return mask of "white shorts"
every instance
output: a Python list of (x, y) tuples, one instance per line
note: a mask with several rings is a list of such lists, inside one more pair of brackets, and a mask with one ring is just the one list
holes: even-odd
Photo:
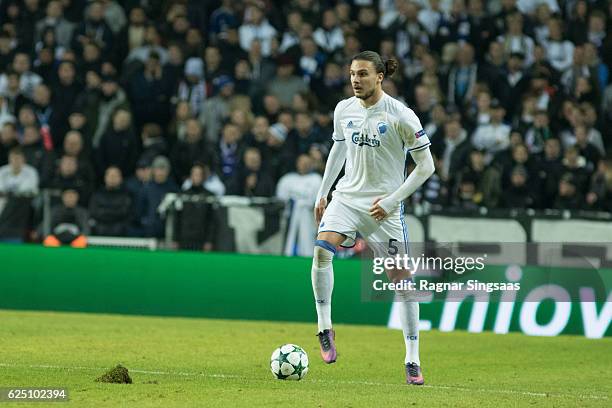
[(346, 247), (351, 247), (355, 245), (355, 240), (357, 231), (363, 236), (370, 246), (375, 247), (382, 246), (387, 249), (391, 247), (396, 247), (399, 254), (408, 254), (408, 237), (407, 230), (404, 219), (404, 208), (403, 203), (397, 208), (389, 214), (381, 221), (375, 220), (369, 213), (357, 210), (347, 205), (336, 197), (330, 202), (325, 211), (318, 229), (318, 233), (325, 232), (337, 232), (347, 237), (341, 246)]

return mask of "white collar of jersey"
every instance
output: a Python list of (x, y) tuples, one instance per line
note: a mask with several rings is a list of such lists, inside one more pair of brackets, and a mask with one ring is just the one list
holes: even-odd
[(382, 95), (378, 101), (373, 105), (369, 107), (365, 107), (362, 100), (358, 101), (361, 107), (362, 108), (368, 112), (371, 112), (376, 110), (381, 106), (382, 106), (383, 101), (387, 96), (387, 95), (383, 90)]

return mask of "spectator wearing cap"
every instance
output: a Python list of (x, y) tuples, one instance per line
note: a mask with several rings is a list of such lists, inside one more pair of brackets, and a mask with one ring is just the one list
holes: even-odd
[(132, 200), (129, 193), (123, 186), (123, 177), (120, 169), (115, 166), (110, 166), (105, 170), (104, 177), (104, 186), (94, 193), (89, 203), (89, 207), (90, 223), (93, 235), (110, 236), (122, 237), (127, 235), (129, 225), (133, 217), (132, 206)]
[(163, 72), (159, 54), (155, 52), (151, 52), (142, 69), (132, 78), (127, 92), (130, 101), (136, 127), (139, 128), (145, 123), (151, 122), (160, 124), (167, 124), (170, 116), (170, 100), (174, 91), (173, 86)]
[(286, 54), (281, 56), (277, 60), (277, 70), (276, 77), (269, 82), (267, 89), (267, 93), (276, 96), (282, 106), (287, 107), (291, 106), (293, 95), (300, 92), (306, 91), (308, 88), (306, 84), (301, 78), (294, 74), (295, 68), (295, 61), (288, 55)]
[(200, 114), (200, 110), (203, 106), (207, 95), (206, 84), (204, 76), (204, 63), (200, 58), (192, 57), (187, 60), (185, 64), (184, 77), (179, 83), (176, 95), (176, 101), (186, 101), (189, 103), (191, 112), (196, 116)]
[(261, 43), (262, 51), (262, 55), (267, 57), (272, 55), (272, 43), (277, 33), (276, 29), (271, 25), (265, 17), (263, 7), (257, 4), (253, 4), (246, 7), (244, 15), (244, 21), (239, 30), (240, 44), (243, 50), (248, 51), (254, 39), (258, 39)]
[(134, 170), (135, 164), (139, 156), (140, 144), (132, 126), (132, 118), (129, 110), (118, 109), (113, 116), (111, 127), (104, 135), (95, 153), (97, 158), (98, 171), (100, 172), (112, 165), (119, 167), (121, 171), (122, 175), (130, 176)]
[(166, 194), (178, 191), (178, 187), (174, 181), (170, 176), (171, 168), (170, 162), (165, 156), (158, 156), (153, 161), (151, 167), (152, 174), (151, 181), (144, 186), (143, 195), (143, 202), (136, 205), (142, 212), (138, 212), (138, 218), (143, 228), (144, 236), (162, 238), (164, 233), (164, 225), (159, 213), (158, 208)]
[(125, 183), (125, 186), (127, 190), (131, 195), (135, 204), (137, 204), (140, 200), (140, 196), (143, 190), (147, 183), (151, 182), (151, 160), (147, 157), (142, 157), (137, 161), (134, 175), (130, 176)]
[(491, 120), (489, 124), (479, 125), (472, 136), (472, 144), (478, 149), (485, 150), (485, 161), (488, 165), (496, 153), (505, 149), (509, 146), (510, 126), (502, 122), (505, 114), (505, 110), (501, 105), (498, 100), (491, 101)]
[(230, 117), (230, 107), (231, 103), (234, 98), (234, 80), (229, 76), (223, 75), (216, 78), (213, 82), (215, 90), (215, 96), (207, 99), (199, 116), (199, 120), (206, 127), (206, 138), (208, 142), (215, 143), (219, 140), (220, 133), (223, 121)]

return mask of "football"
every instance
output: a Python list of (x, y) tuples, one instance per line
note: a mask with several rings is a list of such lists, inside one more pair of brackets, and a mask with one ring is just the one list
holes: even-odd
[(307, 374), (309, 363), (307, 353), (299, 346), (292, 344), (285, 344), (276, 349), (272, 354), (270, 364), (271, 370), (275, 378), (285, 380), (300, 380)]

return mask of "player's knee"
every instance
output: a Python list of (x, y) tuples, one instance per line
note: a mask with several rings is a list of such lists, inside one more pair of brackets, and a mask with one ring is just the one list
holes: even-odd
[(323, 268), (329, 266), (331, 263), (336, 250), (334, 246), (330, 242), (322, 240), (316, 240), (314, 248), (313, 262), (315, 266), (319, 268)]

